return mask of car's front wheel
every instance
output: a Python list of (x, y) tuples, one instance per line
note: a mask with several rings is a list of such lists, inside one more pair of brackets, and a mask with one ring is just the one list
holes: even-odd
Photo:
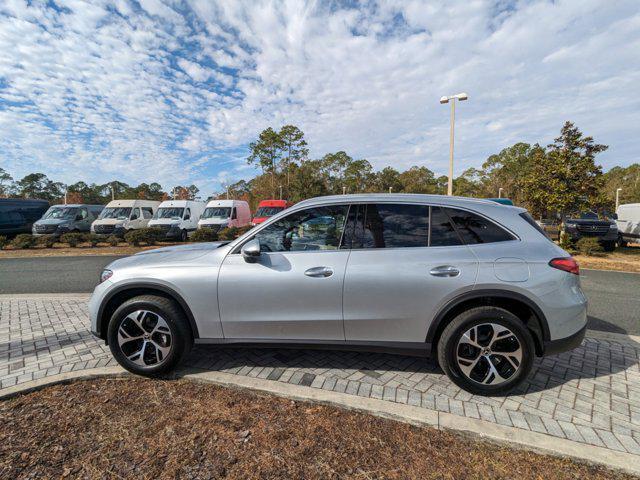
[(530, 332), (520, 319), (509, 311), (496, 307), (484, 306), (470, 309), (458, 315), (444, 330), (438, 343), (438, 359), (441, 367), (454, 383), (468, 392), (483, 395), (498, 395), (503, 394), (514, 388), (527, 378), (532, 368), (535, 352), (533, 339)]
[(111, 318), (108, 328), (108, 341), (111, 352), (121, 366), (135, 374), (150, 376), (157, 376), (169, 372), (187, 355), (193, 343), (191, 330), (183, 312), (176, 303), (167, 298), (149, 295), (130, 298), (117, 308)]

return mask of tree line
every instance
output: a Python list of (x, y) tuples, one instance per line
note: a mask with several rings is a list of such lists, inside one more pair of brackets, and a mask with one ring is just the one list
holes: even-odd
[[(566, 122), (554, 142), (548, 145), (516, 143), (489, 157), (480, 168), (469, 168), (453, 180), (454, 195), (485, 198), (497, 197), (501, 188), (502, 195), (525, 207), (538, 219), (586, 209), (609, 212), (614, 210), (616, 189), (621, 187), (620, 203), (640, 202), (640, 164), (614, 168), (604, 173), (595, 158), (608, 147), (583, 134), (572, 122)], [(380, 192), (446, 194), (447, 176), (438, 176), (426, 166), (414, 166), (401, 171), (392, 167), (375, 170), (367, 159), (355, 159), (344, 151), (328, 153), (319, 158), (309, 158), (309, 149), (303, 132), (295, 125), (286, 125), (277, 130), (267, 127), (249, 147), (248, 163), (259, 168), (262, 172), (248, 180), (241, 180), (227, 186), (224, 191), (213, 194), (210, 198), (231, 198), (248, 200), (253, 210), (259, 201), (268, 198), (281, 198), (296, 202), (315, 196), (348, 193)], [(80, 182), (67, 186), (49, 179), (43, 173), (33, 173), (15, 182), (7, 172), (0, 168), (0, 196), (44, 198), (53, 202), (63, 202), (66, 187), (68, 203), (105, 203), (113, 197), (164, 200), (171, 198), (193, 199), (199, 192), (196, 186), (178, 186), (166, 192), (159, 183), (132, 185), (117, 181), (99, 185)]]
[(93, 183), (89, 184), (81, 181), (68, 185), (51, 180), (43, 173), (31, 173), (18, 180), (14, 180), (10, 174), (0, 167), (0, 197), (31, 198), (45, 199), (52, 203), (62, 203), (66, 199), (67, 203), (105, 204), (114, 199), (142, 199), (162, 201), (170, 199), (194, 199), (200, 190), (194, 185), (186, 186), (175, 186), (168, 192), (164, 191), (161, 185), (155, 182), (149, 184), (143, 183), (135, 186), (116, 180), (102, 184)]

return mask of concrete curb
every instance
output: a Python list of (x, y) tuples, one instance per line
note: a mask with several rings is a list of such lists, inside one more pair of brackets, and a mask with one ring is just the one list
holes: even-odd
[[(419, 426), (424, 426), (463, 433), (516, 448), (522, 448), (546, 454), (563, 457), (568, 457), (585, 463), (602, 465), (636, 475), (640, 475), (640, 456), (610, 450), (538, 433), (500, 425), (485, 421), (403, 404), (352, 395), (262, 379), (239, 376), (222, 372), (186, 370), (182, 370), (173, 377), (234, 388), (239, 388), (268, 393), (291, 399), (316, 402), (362, 412)], [(119, 367), (105, 367), (80, 371), (70, 372), (40, 379), (34, 381), (0, 390), (0, 400), (6, 399), (56, 384), (102, 377), (125, 377), (131, 375)]]

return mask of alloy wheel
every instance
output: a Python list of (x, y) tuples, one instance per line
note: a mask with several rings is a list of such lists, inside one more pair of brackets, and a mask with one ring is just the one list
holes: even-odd
[(120, 323), (117, 336), (119, 348), (127, 359), (134, 364), (143, 367), (154, 367), (163, 363), (169, 356), (173, 344), (171, 331), (166, 321), (159, 314), (146, 310), (137, 310), (127, 315)]
[(456, 361), (461, 372), (469, 379), (477, 383), (485, 385), (498, 385), (507, 381), (517, 373), (521, 365), (523, 353), (522, 346), (516, 335), (508, 328), (496, 323), (482, 323), (472, 327), (462, 334), (456, 348)]

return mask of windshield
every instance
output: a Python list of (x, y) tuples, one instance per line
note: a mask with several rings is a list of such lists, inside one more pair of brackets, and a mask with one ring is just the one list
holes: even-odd
[(284, 210), (284, 207), (260, 207), (257, 211), (255, 215), (255, 217), (259, 218), (264, 217), (269, 217), (275, 215), (280, 212)]
[(128, 219), (132, 210), (131, 207), (112, 207), (103, 209), (98, 219), (117, 219), (119, 220), (124, 219)]
[(231, 207), (207, 207), (201, 217), (202, 219), (206, 219), (217, 218), (226, 219), (230, 217), (231, 213)]
[(42, 218), (45, 219), (65, 219), (74, 218), (78, 210), (77, 208), (59, 207), (51, 207), (45, 214)]
[(158, 209), (156, 213), (153, 217), (153, 219), (181, 219), (185, 208), (169, 207), (164, 207)]

